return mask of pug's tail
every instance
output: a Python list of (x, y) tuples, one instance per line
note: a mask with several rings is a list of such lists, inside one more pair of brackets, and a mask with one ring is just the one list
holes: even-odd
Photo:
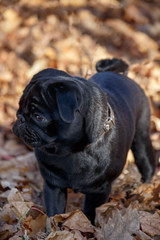
[(109, 71), (119, 73), (126, 75), (127, 75), (129, 67), (129, 65), (122, 60), (117, 58), (112, 58), (114, 59), (107, 59), (101, 60), (96, 63), (96, 68), (97, 72), (105, 72)]

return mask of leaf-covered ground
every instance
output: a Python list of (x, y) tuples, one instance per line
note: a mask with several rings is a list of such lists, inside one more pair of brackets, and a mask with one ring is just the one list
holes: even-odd
[[(0, 236), (1, 240), (39, 239), (54, 240), (59, 239), (63, 240), (74, 239), (123, 240), (146, 240), (151, 239), (156, 240), (160, 239), (160, 115), (160, 0), (149, 0), (145, 1), (133, 0), (112, 1), (106, 0), (44, 0), (0, 0), (0, 7)], [(93, 227), (81, 211), (83, 199), (83, 194), (76, 194), (69, 190), (69, 195), (66, 214), (58, 215), (53, 218), (47, 218), (43, 204), (43, 198), (42, 194), (43, 182), (39, 172), (36, 160), (32, 150), (23, 145), (11, 132), (11, 128), (14, 121), (19, 98), (25, 86), (33, 75), (40, 70), (47, 67), (52, 67), (64, 70), (72, 74), (82, 76), (87, 78), (95, 72), (94, 66), (96, 61), (108, 57), (121, 57), (131, 65), (128, 75), (140, 84), (145, 90), (149, 98), (152, 113), (151, 120), (151, 137), (155, 152), (157, 163), (156, 173), (150, 184), (141, 184), (138, 171), (134, 164), (133, 155), (129, 153), (126, 166), (122, 174), (114, 183), (109, 201), (97, 209), (96, 220), (96, 225)], [(45, 233), (46, 220), (48, 229)]]

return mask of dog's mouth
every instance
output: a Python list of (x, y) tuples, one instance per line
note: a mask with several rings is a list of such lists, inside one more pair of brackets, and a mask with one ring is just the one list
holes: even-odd
[(64, 142), (61, 141), (56, 138), (58, 137), (49, 137), (46, 133), (45, 136), (43, 131), (43, 134), (40, 128), (38, 134), (37, 131), (32, 128), (24, 123), (21, 123), (17, 120), (14, 125), (13, 128), (13, 133), (19, 138), (26, 144), (34, 148), (40, 148), (41, 150), (42, 151), (50, 155), (64, 156), (70, 153), (71, 151), (70, 146), (69, 146)]
[(19, 126), (18, 122), (16, 122), (13, 127), (13, 133), (18, 137), (23, 140), (26, 144), (32, 147), (37, 147), (41, 146), (41, 139), (37, 132), (31, 128), (25, 125), (26, 124), (20, 124)]
[(39, 135), (32, 129), (27, 126), (26, 126), (24, 130), (24, 134), (23, 132), (24, 135), (23, 140), (29, 145), (33, 147), (37, 147), (41, 145), (41, 141)]

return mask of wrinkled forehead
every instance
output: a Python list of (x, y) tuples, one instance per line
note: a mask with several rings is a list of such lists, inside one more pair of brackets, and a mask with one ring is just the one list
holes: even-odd
[[(36, 75), (35, 75), (30, 82), (26, 87), (24, 90), (24, 94), (22, 94), (26, 96), (26, 98), (27, 98), (33, 95), (42, 96), (47, 93), (47, 89), (48, 90), (50, 85), (56, 83), (60, 82), (64, 82), (64, 83), (69, 81), (73, 82), (73, 77), (69, 75), (66, 76), (66, 75), (47, 76), (44, 76), (44, 74), (40, 74), (40, 73)], [(61, 72), (60, 70), (59, 72)]]
[[(33, 77), (30, 82), (26, 87), (20, 100), (20, 107), (28, 107), (29, 104), (33, 103), (45, 105), (49, 107), (50, 107), (51, 103), (53, 108), (54, 107), (56, 100), (54, 95), (56, 95), (54, 91), (53, 90), (54, 83), (63, 82), (74, 82), (73, 77), (65, 73), (65, 72), (54, 69), (46, 69), (44, 70), (33, 76)], [(52, 96), (50, 95), (49, 91), (51, 84), (52, 86)]]
[(40, 105), (45, 107), (47, 104), (46, 98), (45, 95), (45, 90), (40, 82), (32, 83), (30, 82), (26, 87), (24, 90), (23, 94), (20, 100), (19, 104), (21, 108), (28, 108), (31, 104), (35, 104), (36, 106)]

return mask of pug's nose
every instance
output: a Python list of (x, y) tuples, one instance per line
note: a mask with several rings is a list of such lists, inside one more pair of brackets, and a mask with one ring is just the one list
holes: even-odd
[(25, 119), (23, 115), (22, 114), (18, 114), (17, 117), (20, 122), (23, 123), (25, 122)]

